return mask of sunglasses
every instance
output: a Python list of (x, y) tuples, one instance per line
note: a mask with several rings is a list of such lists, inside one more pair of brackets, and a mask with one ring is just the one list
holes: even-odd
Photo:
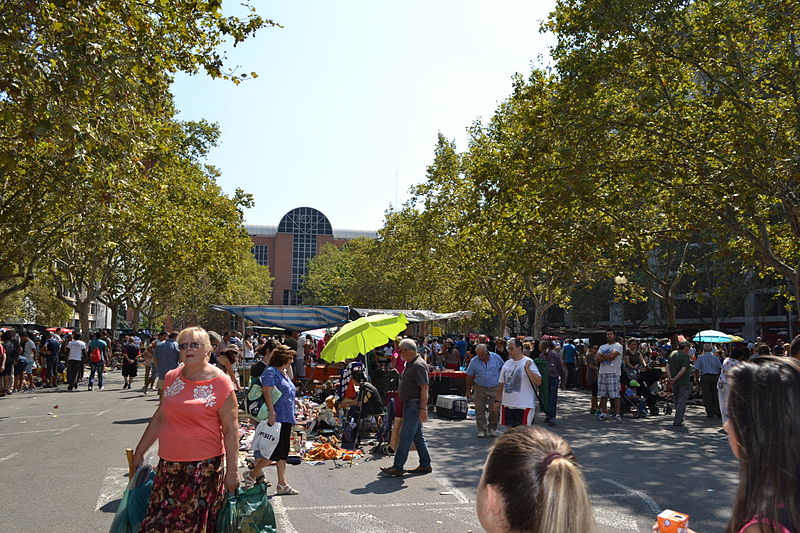
[(180, 350), (186, 350), (187, 348), (192, 349), (199, 349), (201, 346), (201, 344), (197, 342), (192, 342), (188, 343), (182, 343), (178, 344), (179, 351)]

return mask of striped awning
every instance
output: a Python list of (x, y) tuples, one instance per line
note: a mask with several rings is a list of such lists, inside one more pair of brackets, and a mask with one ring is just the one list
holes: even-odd
[(350, 308), (346, 306), (293, 306), (285, 305), (249, 306), (235, 306), (213, 305), (213, 309), (231, 313), (262, 326), (274, 327), (302, 331), (341, 325), (347, 322)]

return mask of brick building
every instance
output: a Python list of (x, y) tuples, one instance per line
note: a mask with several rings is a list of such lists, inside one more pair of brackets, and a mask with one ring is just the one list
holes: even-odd
[(297, 293), (306, 271), (308, 260), (316, 256), (324, 243), (331, 243), (338, 247), (351, 239), (358, 237), (377, 238), (376, 232), (353, 230), (334, 230), (326, 216), (318, 210), (308, 207), (298, 207), (285, 214), (277, 226), (253, 225), (244, 225), (253, 242), (253, 254), (260, 265), (268, 265), (273, 279), (272, 305), (291, 305), (300, 304)]

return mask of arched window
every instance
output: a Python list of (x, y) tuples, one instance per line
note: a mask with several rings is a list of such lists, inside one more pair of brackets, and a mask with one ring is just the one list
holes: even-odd
[(316, 255), (316, 250), (317, 235), (333, 235), (332, 228), (328, 218), (318, 210), (308, 207), (299, 207), (288, 212), (281, 220), (278, 226), (278, 233), (288, 233), (293, 234), (291, 293), (284, 295), (284, 304), (296, 304), (300, 303), (296, 293), (299, 288), (306, 273), (308, 260)]

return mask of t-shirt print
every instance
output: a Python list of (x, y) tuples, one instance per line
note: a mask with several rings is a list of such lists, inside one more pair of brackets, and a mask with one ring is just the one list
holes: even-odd
[(213, 407), (216, 403), (216, 397), (213, 390), (213, 385), (208, 385), (196, 386), (193, 392), (193, 398), (196, 400), (202, 400), (206, 407)]
[(184, 382), (178, 377), (173, 383), (164, 390), (164, 397), (171, 397), (176, 396), (182, 392), (185, 386)]
[(507, 393), (521, 392), (522, 388), (522, 379), (525, 372), (524, 368), (525, 364), (514, 364), (516, 365), (506, 367), (503, 382), (504, 380), (504, 392)]

